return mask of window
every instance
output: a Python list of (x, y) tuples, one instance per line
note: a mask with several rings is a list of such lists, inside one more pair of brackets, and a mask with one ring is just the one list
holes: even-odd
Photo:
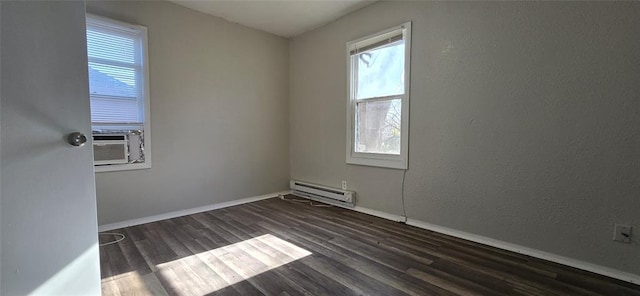
[(363, 38), (347, 43), (347, 49), (349, 68), (348, 82), (349, 88), (347, 137), (347, 163), (401, 169), (406, 169), (408, 161), (408, 133), (410, 62), (410, 41), (411, 23), (409, 22), (397, 27)]
[(148, 84), (147, 31), (145, 27), (125, 23), (87, 14), (87, 42), (88, 66), (94, 153), (94, 163), (97, 172), (119, 170), (150, 168), (151, 164), (150, 154), (149, 89)]

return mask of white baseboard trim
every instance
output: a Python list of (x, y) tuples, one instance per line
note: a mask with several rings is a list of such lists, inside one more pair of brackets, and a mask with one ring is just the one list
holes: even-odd
[(613, 278), (636, 284), (640, 284), (640, 275), (630, 273), (575, 259), (554, 254), (490, 238), (445, 227), (385, 212), (357, 206), (352, 210), (397, 222), (405, 222), (409, 225), (463, 239), (501, 249), (553, 262), (588, 271)]
[(501, 249), (518, 253), (549, 261), (588, 271), (635, 284), (640, 284), (640, 275), (633, 274), (587, 262), (566, 257), (514, 244), (482, 236), (453, 229), (413, 219), (407, 219), (406, 224), (440, 233), (467, 240)]
[(441, 226), (409, 218), (359, 206), (351, 208), (345, 207), (345, 208), (396, 222), (404, 222), (409, 225), (463, 239), (493, 247), (557, 263), (621, 280), (636, 284), (640, 284), (640, 275), (633, 274), (587, 262), (546, 252), (494, 239)]
[(406, 222), (407, 218), (403, 216), (391, 214), (386, 212), (371, 209), (359, 206), (355, 206), (354, 208), (350, 208), (355, 211), (363, 213), (393, 221), (398, 222)]
[(271, 198), (290, 193), (288, 190), (279, 192), (246, 198), (225, 202), (214, 204), (188, 209), (177, 211), (151, 216), (102, 225), (97, 228), (99, 232), (107, 231), (137, 225), (169, 219), (192, 214), (208, 211), (224, 208)]

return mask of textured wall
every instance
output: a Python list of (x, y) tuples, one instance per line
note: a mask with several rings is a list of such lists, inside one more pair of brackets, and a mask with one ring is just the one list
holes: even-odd
[(406, 177), (405, 196), (408, 217), (427, 222), (629, 272), (640, 275), (640, 249), (637, 244), (626, 245), (612, 241), (613, 223), (624, 223), (640, 228), (640, 115), (638, 72), (640, 68), (640, 9), (639, 3), (439, 2), (378, 2), (326, 26), (293, 39), (290, 43), (291, 174), (293, 178), (339, 187), (341, 180), (347, 180), (351, 189), (357, 190), (360, 206), (402, 215), (401, 194), (402, 171), (345, 164), (345, 134), (347, 91), (345, 47), (346, 42), (407, 21), (413, 21), (409, 167)]
[(87, 1), (87, 12), (148, 27), (152, 148), (152, 168), (147, 170), (96, 173), (99, 225), (106, 224), (280, 191), (288, 188), (289, 169), (288, 106), (288, 44), (285, 39), (235, 24), (164, 1)]

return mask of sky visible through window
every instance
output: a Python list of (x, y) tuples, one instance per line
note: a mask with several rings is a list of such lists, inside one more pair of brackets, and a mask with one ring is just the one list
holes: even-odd
[(404, 68), (405, 48), (404, 40), (361, 53), (356, 56), (358, 65), (357, 70), (357, 80), (356, 99), (361, 100), (357, 105), (356, 152), (400, 154), (401, 120), (401, 109), (402, 100), (397, 98), (389, 98), (388, 100), (367, 102), (366, 99), (392, 96), (404, 94)]
[(396, 95), (404, 93), (404, 41), (399, 41), (387, 46), (368, 51), (358, 54), (358, 70), (357, 99)]

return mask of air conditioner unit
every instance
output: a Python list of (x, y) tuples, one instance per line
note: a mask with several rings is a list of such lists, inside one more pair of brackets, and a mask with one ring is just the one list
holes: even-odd
[(355, 207), (356, 197), (355, 192), (310, 183), (294, 180), (290, 180), (290, 187), (292, 190), (292, 194), (297, 196), (344, 207)]
[(128, 164), (129, 162), (129, 144), (126, 134), (93, 134), (94, 165)]

